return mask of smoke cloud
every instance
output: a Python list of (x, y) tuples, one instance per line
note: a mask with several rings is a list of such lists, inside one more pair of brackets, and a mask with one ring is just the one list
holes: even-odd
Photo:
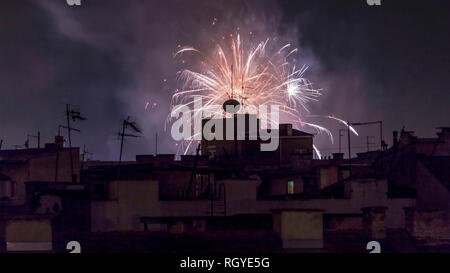
[[(7, 1), (0, 13), (0, 56), (5, 56), (0, 63), (0, 138), (4, 138), (7, 149), (24, 142), (28, 133), (33, 135), (39, 129), (44, 140), (51, 141), (59, 125), (65, 123), (64, 112), (65, 103), (76, 104), (89, 120), (73, 124), (82, 131), (73, 137), (74, 145), (87, 147), (94, 155), (94, 159), (117, 160), (119, 151), (118, 131), (122, 120), (130, 115), (143, 129), (143, 138), (125, 140), (124, 160), (132, 160), (135, 154), (150, 154), (155, 152), (155, 138), (158, 133), (158, 152), (174, 153), (176, 148), (168, 130), (164, 131), (164, 122), (170, 111), (170, 98), (177, 86), (176, 72), (186, 65), (172, 57), (178, 45), (188, 45), (203, 49), (213, 44), (213, 40), (239, 31), (244, 36), (251, 32), (257, 41), (269, 38), (278, 43), (291, 43), (300, 49), (297, 62), (311, 66), (305, 76), (323, 93), (319, 102), (310, 105), (311, 115), (333, 115), (352, 122), (383, 120), (385, 133), (407, 124), (420, 134), (433, 135), (433, 127), (448, 125), (450, 114), (446, 103), (450, 98), (443, 86), (448, 86), (449, 81), (442, 71), (447, 58), (429, 52), (432, 45), (436, 51), (449, 47), (448, 39), (442, 40), (448, 18), (434, 11), (427, 27), (435, 29), (436, 36), (428, 36), (424, 27), (417, 29), (419, 12), (426, 18), (432, 12), (420, 7), (398, 19), (399, 9), (388, 7), (381, 12), (366, 7), (365, 1), (350, 1), (346, 5), (320, 1), (211, 1), (155, 1), (94, 1), (82, 0), (82, 7), (71, 7), (61, 0), (40, 1)], [(311, 118), (310, 120), (328, 127), (336, 137), (333, 145), (326, 135), (317, 135), (315, 142), (325, 155), (337, 152), (338, 130), (342, 125), (323, 118)], [(351, 137), (359, 151), (366, 150), (366, 136), (375, 136), (372, 142), (379, 142), (377, 128), (362, 128), (361, 138)], [(416, 44), (416, 39), (434, 42), (429, 44)], [(421, 97), (426, 87), (428, 97)]]

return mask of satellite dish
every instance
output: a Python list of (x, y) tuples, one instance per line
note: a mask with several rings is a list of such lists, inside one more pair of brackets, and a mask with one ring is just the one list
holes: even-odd
[(241, 105), (237, 100), (233, 99), (229, 99), (223, 103), (223, 108), (225, 112), (231, 113), (235, 113), (239, 111), (241, 107)]

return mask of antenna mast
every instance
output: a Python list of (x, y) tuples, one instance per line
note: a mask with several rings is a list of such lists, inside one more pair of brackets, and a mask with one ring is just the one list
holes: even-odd
[(231, 99), (235, 98), (234, 97), (233, 82), (233, 73), (234, 75), (233, 63), (231, 66)]
[(37, 147), (39, 150), (40, 146), (40, 133), (38, 130), (37, 135), (33, 135), (27, 134), (27, 139), (25, 143), (25, 147), (28, 148), (29, 148), (29, 140), (30, 136), (32, 138), (36, 138), (37, 140)]
[(128, 116), (126, 120), (123, 120), (122, 125), (122, 132), (119, 132), (118, 134), (121, 138), (120, 152), (118, 166), (117, 175), (117, 179), (121, 178), (120, 177), (120, 168), (122, 156), (124, 140), (124, 137), (140, 137), (139, 135), (135, 135), (126, 133), (126, 130), (129, 126), (134, 132), (138, 133), (142, 133), (141, 129), (137, 126), (136, 122), (134, 122), (130, 121), (130, 117)]
[(158, 155), (158, 133), (156, 131), (155, 135), (156, 137), (155, 144), (155, 155)]
[(71, 168), (72, 182), (76, 182), (76, 175), (74, 174), (73, 165), (72, 147), (71, 138), (71, 131), (75, 131), (80, 132), (80, 130), (75, 128), (70, 127), (70, 119), (75, 122), (77, 120), (86, 120), (86, 118), (82, 116), (81, 115), (80, 111), (78, 111), (71, 109), (70, 104), (66, 104), (66, 109), (67, 127), (65, 127), (68, 131), (69, 147), (70, 157)]

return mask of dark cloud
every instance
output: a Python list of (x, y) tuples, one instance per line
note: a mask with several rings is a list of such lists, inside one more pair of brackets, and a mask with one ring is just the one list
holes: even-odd
[[(435, 126), (449, 125), (448, 60), (449, 43), (446, 27), (450, 21), (444, 12), (445, 8), (437, 1), (429, 6), (420, 6), (410, 1), (398, 1), (406, 6), (383, 3), (382, 7), (368, 7), (363, 0), (357, 1), (295, 1), (105, 1), (82, 0), (82, 7), (70, 7), (62, 0), (6, 1), (0, 11), (0, 74), (0, 137), (4, 138), (8, 146), (23, 143), (27, 134), (40, 130), (45, 139), (50, 140), (64, 121), (64, 103), (78, 104), (89, 120), (75, 125), (83, 131), (74, 137), (74, 144), (81, 146), (85, 143), (96, 159), (117, 159), (119, 143), (115, 135), (120, 125), (120, 120), (129, 115), (135, 118), (144, 130), (144, 138), (129, 140), (126, 145), (125, 159), (132, 159), (135, 153), (153, 153), (155, 136), (158, 131), (160, 152), (175, 152), (169, 132), (164, 132), (164, 121), (169, 111), (170, 95), (176, 87), (175, 73), (180, 68), (172, 55), (178, 44), (201, 47), (212, 37), (235, 31), (238, 27), (241, 32), (253, 31), (259, 37), (268, 36), (280, 42), (291, 42), (300, 46), (299, 61), (311, 65), (307, 76), (324, 92), (320, 102), (311, 106), (312, 113), (330, 114), (354, 121), (384, 119), (386, 132), (405, 126), (417, 130), (419, 134), (432, 135)], [(378, 135), (375, 129), (365, 129), (356, 146), (364, 146), (366, 135)], [(318, 142), (325, 150), (338, 147), (323, 137), (317, 137)], [(340, 127), (335, 123), (317, 119), (335, 132)], [(144, 111), (146, 102), (159, 104), (154, 108)], [(215, 17), (218, 24), (211, 25)]]
[[(383, 120), (384, 137), (391, 143), (391, 130), (399, 130), (404, 126), (410, 130), (415, 130), (417, 135), (429, 137), (435, 136), (435, 127), (450, 125), (450, 94), (448, 90), (450, 79), (446, 74), (450, 65), (450, 57), (447, 52), (450, 47), (450, 39), (447, 33), (450, 20), (448, 13), (450, 6), (449, 1), (383, 1), (380, 7), (369, 6), (361, 0), (341, 1), (282, 1), (286, 21), (297, 26), (300, 37), (300, 47), (307, 48), (312, 51), (319, 64), (311, 67), (314, 80), (325, 91), (320, 104), (315, 105), (314, 110), (323, 114), (330, 113), (352, 121)], [(360, 129), (363, 135), (355, 140), (355, 145), (365, 150), (366, 135), (378, 136), (377, 127)]]

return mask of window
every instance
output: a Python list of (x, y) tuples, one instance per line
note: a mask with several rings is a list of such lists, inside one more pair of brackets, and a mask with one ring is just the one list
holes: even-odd
[(194, 191), (195, 197), (199, 197), (204, 191), (204, 187), (208, 185), (207, 183), (209, 183), (209, 174), (196, 174), (195, 176), (195, 180), (193, 185), (194, 187)]
[(287, 184), (287, 193), (290, 194), (294, 194), (294, 181), (288, 181)]
[(13, 181), (0, 181), (0, 199), (7, 199), (12, 198), (15, 196), (16, 188), (16, 183)]
[(194, 186), (195, 186), (195, 197), (198, 197), (202, 189), (203, 185), (203, 178), (201, 174), (196, 174), (196, 182)]

